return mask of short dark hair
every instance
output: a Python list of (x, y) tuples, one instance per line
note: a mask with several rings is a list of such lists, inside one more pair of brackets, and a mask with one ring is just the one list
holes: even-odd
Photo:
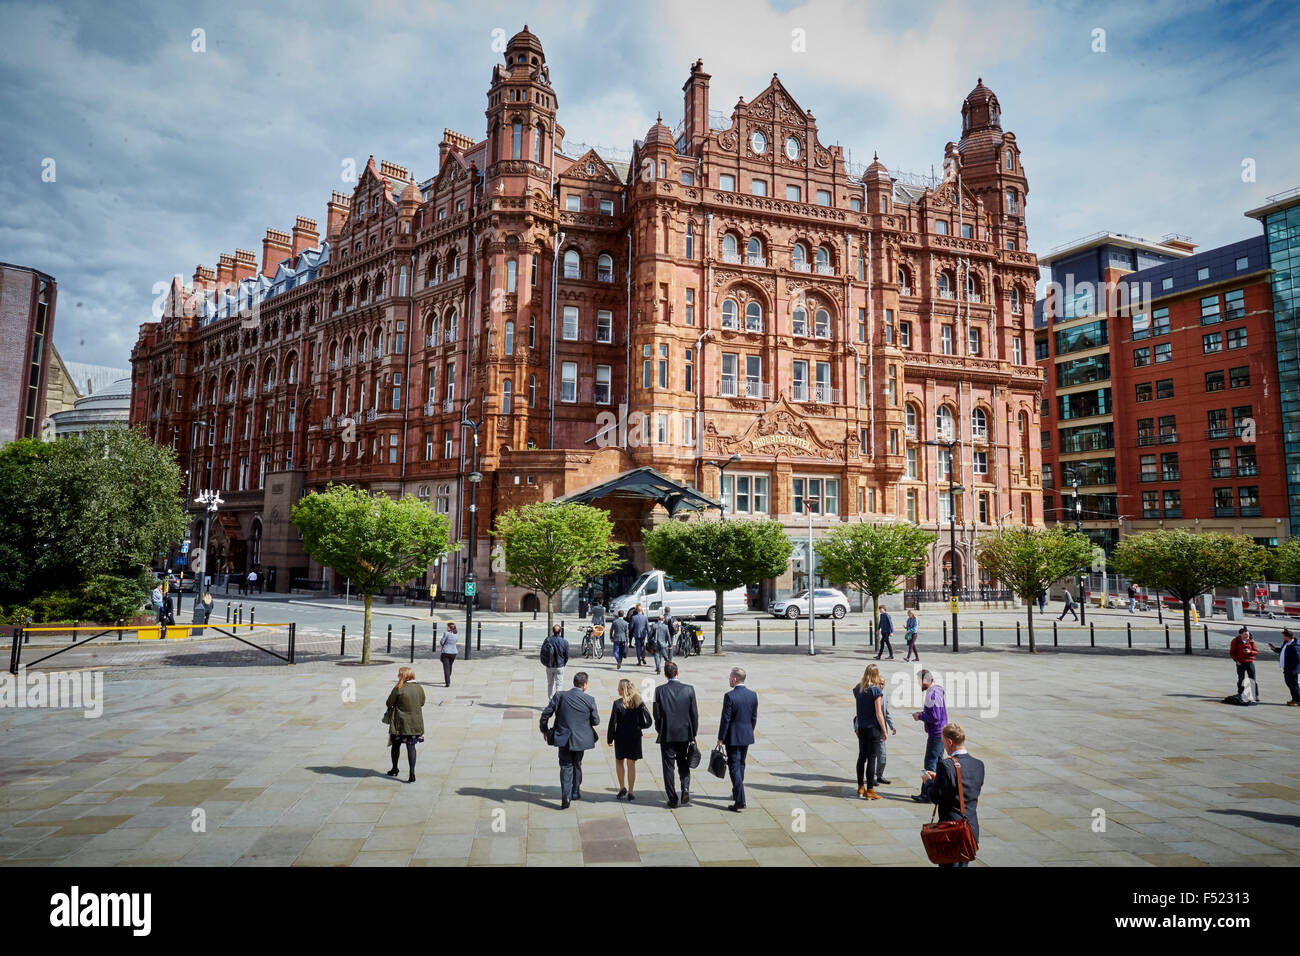
[(678, 667), (676, 663), (671, 661), (669, 661), (664, 664), (663, 670), (665, 677), (669, 679), (676, 678), (678, 674)]
[(584, 671), (580, 671), (575, 674), (573, 684), (576, 687), (585, 687), (588, 682), (588, 674)]

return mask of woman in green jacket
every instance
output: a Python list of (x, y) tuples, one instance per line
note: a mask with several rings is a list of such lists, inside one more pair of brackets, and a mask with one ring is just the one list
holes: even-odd
[(424, 729), (422, 711), (425, 701), (424, 689), (415, 681), (414, 671), (409, 667), (399, 668), (397, 683), (387, 698), (388, 720), (390, 728), (389, 739), (391, 751), (392, 767), (386, 774), (395, 778), (399, 772), (397, 764), (402, 745), (406, 746), (409, 768), (409, 782), (415, 782), (416, 744), (424, 741)]

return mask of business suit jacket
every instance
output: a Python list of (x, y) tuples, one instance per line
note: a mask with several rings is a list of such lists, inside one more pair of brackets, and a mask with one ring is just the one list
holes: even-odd
[[(953, 765), (953, 758), (945, 758), (939, 760), (935, 770), (936, 775), (929, 792), (933, 801), (938, 807), (939, 819), (945, 821), (961, 819), (960, 805), (956, 783), (956, 772)], [(979, 838), (979, 828), (977, 812), (977, 803), (985, 779), (985, 767), (981, 761), (966, 753), (956, 755), (955, 759), (961, 763), (962, 785), (965, 801), (966, 818), (970, 823), (973, 836), (978, 844)]]
[(629, 629), (628, 624), (625, 618), (615, 617), (611, 623), (610, 627), (611, 639), (614, 644), (626, 644), (629, 639)]
[(648, 627), (648, 619), (645, 613), (634, 614), (630, 618), (630, 625), (631, 639), (634, 641), (643, 641), (647, 635)]
[(738, 684), (724, 695), (721, 718), (717, 739), (729, 746), (751, 746), (755, 742), (754, 729), (756, 725), (758, 704), (757, 694), (742, 684)]
[(694, 687), (673, 678), (656, 689), (654, 701), (654, 725), (658, 735), (658, 742), (662, 744), (688, 742), (696, 738), (698, 729), (698, 712)]
[(566, 691), (560, 692), (553, 696), (541, 714), (540, 725), (542, 733), (546, 733), (549, 719), (554, 715), (555, 719), (553, 744), (558, 747), (565, 747), (571, 750), (588, 750), (596, 747), (598, 738), (595, 728), (600, 723), (595, 699), (576, 686)]

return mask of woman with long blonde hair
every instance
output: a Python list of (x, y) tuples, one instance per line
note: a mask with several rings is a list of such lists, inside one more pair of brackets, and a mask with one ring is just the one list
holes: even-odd
[(619, 784), (618, 799), (635, 800), (634, 788), (636, 775), (635, 762), (642, 758), (642, 730), (652, 726), (652, 716), (632, 681), (623, 678), (618, 685), (619, 696), (613, 703), (607, 734), (607, 743), (614, 746), (616, 772)]
[(389, 738), (392, 766), (387, 775), (395, 777), (399, 774), (398, 760), (402, 746), (406, 746), (409, 768), (408, 782), (415, 782), (416, 744), (424, 741), (424, 729), (422, 711), (425, 701), (425, 694), (422, 686), (415, 682), (415, 675), (412, 668), (404, 666), (399, 669), (397, 683), (388, 696), (384, 721), (389, 724)]
[(880, 746), (887, 732), (883, 708), (883, 693), (880, 684), (880, 670), (874, 662), (867, 666), (860, 682), (853, 686), (856, 710), (854, 727), (858, 740), (858, 756), (856, 766), (859, 798), (872, 800), (881, 799), (874, 789), (878, 775), (877, 765)]

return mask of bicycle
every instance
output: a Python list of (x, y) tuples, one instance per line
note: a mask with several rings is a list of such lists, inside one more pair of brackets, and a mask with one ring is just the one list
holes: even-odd
[(582, 654), (585, 659), (603, 659), (604, 649), (600, 639), (604, 632), (603, 626), (588, 626), (584, 629), (582, 643)]
[(686, 622), (681, 622), (673, 653), (685, 657), (701, 654), (701, 630), (694, 625)]

